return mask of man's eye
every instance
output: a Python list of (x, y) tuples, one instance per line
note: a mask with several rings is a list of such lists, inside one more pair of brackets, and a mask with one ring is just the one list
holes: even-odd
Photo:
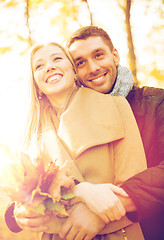
[(76, 66), (79, 67), (83, 67), (85, 63), (84, 61), (80, 61), (76, 63)]
[(96, 56), (96, 58), (100, 58), (105, 54), (101, 53), (97, 53)]

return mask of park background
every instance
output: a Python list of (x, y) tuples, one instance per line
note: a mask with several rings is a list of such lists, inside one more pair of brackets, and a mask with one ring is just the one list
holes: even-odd
[[(27, 58), (29, 49), (33, 44), (43, 42), (55, 41), (65, 45), (66, 41), (72, 33), (80, 27), (90, 25), (96, 25), (105, 29), (111, 38), (120, 55), (120, 64), (127, 67), (132, 71), (135, 82), (139, 86), (148, 86), (164, 88), (164, 16), (164, 0), (0, 0), (0, 103), (1, 114), (0, 123), (0, 179), (4, 179), (3, 169), (10, 163), (10, 153), (16, 148), (17, 140), (22, 129), (22, 123), (25, 117), (26, 103), (26, 86), (25, 81), (27, 73), (26, 70)], [(11, 233), (7, 228), (4, 221), (4, 211), (11, 200), (0, 193), (0, 240), (27, 240), (38, 239), (35, 234), (22, 232), (18, 234)]]

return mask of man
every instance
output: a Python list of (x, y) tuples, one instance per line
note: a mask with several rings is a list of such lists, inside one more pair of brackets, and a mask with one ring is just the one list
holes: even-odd
[(132, 109), (138, 125), (144, 145), (147, 161), (148, 169), (126, 181), (121, 187), (129, 194), (129, 198), (122, 198), (122, 202), (126, 209), (126, 202), (131, 204), (133, 209), (137, 208), (137, 216), (135, 216), (135, 212), (128, 213), (130, 219), (133, 221), (139, 220), (146, 240), (160, 240), (164, 239), (164, 234), (163, 230), (164, 224), (164, 134), (164, 90), (160, 89), (147, 87), (139, 88), (133, 86), (133, 79), (129, 70), (119, 65), (120, 58), (117, 50), (115, 49), (111, 40), (107, 33), (102, 29), (95, 26), (90, 26), (88, 27), (81, 28), (74, 33), (68, 42), (68, 47), (77, 67), (78, 81), (84, 86), (105, 94), (120, 95), (126, 97)]

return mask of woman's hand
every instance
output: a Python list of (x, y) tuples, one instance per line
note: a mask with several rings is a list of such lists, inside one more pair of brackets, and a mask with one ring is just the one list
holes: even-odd
[(27, 231), (39, 233), (40, 232), (54, 233), (58, 233), (61, 226), (62, 222), (59, 218), (54, 215), (53, 212), (46, 212), (46, 214), (45, 215), (37, 214), (33, 212), (31, 212), (29, 213), (26, 208), (22, 205), (21, 206), (15, 205), (15, 208), (14, 213), (17, 224), (24, 230)]
[(59, 236), (64, 239), (69, 240), (90, 240), (94, 238), (104, 227), (105, 225), (104, 221), (95, 214), (83, 203), (79, 203), (74, 206), (72, 211), (66, 221), (61, 228), (61, 230), (59, 232)]
[(67, 218), (65, 217), (66, 218), (61, 217), (57, 217), (54, 213), (53, 215), (53, 210), (50, 215), (49, 213), (49, 221), (48, 221), (44, 224), (47, 228), (48, 229), (44, 231), (47, 233), (56, 234), (58, 234), (63, 224), (63, 222), (64, 224)]
[(118, 220), (125, 215), (126, 212), (120, 200), (116, 195), (117, 194), (122, 195), (120, 196), (128, 197), (128, 196), (124, 190), (112, 184), (93, 184), (86, 182), (84, 182), (79, 184), (74, 187), (74, 192), (76, 196), (80, 197), (81, 200), (86, 203), (87, 206), (96, 214), (107, 224), (110, 221)]

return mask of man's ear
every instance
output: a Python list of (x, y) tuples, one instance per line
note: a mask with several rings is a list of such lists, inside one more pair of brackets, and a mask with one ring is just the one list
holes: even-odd
[(118, 52), (116, 48), (114, 48), (112, 52), (113, 54), (114, 59), (116, 66), (118, 66), (120, 61), (120, 57)]

